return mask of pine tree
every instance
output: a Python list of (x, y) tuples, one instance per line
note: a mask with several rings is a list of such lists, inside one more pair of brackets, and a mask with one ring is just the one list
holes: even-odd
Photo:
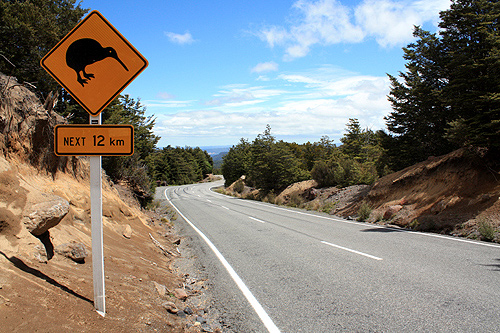
[(448, 132), (448, 137), (463, 145), (472, 145), (500, 149), (500, 2), (492, 0), (454, 0), (450, 9), (441, 13), (442, 45), (445, 56), (447, 77), (449, 81), (444, 90), (443, 96), (452, 113), (455, 117)]
[(405, 167), (425, 159), (431, 155), (438, 155), (446, 153), (451, 150), (451, 145), (444, 136), (447, 123), (454, 118), (446, 104), (442, 100), (441, 93), (447, 82), (442, 55), (440, 40), (436, 35), (415, 26), (414, 36), (419, 39), (404, 48), (404, 58), (407, 62), (406, 66), (407, 72), (399, 74), (401, 81), (394, 76), (388, 75), (391, 82), (391, 89), (389, 97), (393, 110), (386, 118), (387, 127), (390, 132), (394, 134), (391, 138), (387, 138), (385, 147), (392, 154), (392, 166), (397, 169)]
[(88, 10), (81, 8), (80, 3), (76, 4), (76, 0), (42, 0), (18, 1), (0, 1), (0, 72), (15, 77), (21, 82), (29, 82), (35, 85), (45, 98), (51, 90), (61, 89), (53, 79), (40, 67), (40, 61), (79, 21)]

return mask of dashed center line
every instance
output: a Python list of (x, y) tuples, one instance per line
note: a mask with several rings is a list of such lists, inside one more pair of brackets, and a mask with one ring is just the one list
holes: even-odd
[(222, 206), (221, 207), (227, 210), (230, 210), (228, 207)]
[(266, 222), (253, 217), (249, 216), (249, 218), (255, 221), (265, 224)]
[(344, 247), (334, 244), (325, 241), (321, 241), (321, 243), (337, 248), (347, 251), (364, 256), (365, 256), (372, 259), (378, 260), (382, 260), (384, 259), (368, 254), (355, 250)]

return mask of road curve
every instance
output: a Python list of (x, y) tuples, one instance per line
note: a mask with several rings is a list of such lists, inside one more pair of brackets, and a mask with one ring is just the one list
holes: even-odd
[(193, 250), (216, 287), (213, 292), (218, 293), (236, 332), (298, 332), (377, 331), (387, 332), (442, 331), (465, 332), (478, 331), (487, 332), (498, 331), (500, 324), (500, 245), (431, 234), (406, 231), (341, 219), (330, 215), (234, 198), (215, 193), (209, 189), (222, 183), (214, 183), (157, 188), (157, 198), (168, 199), (179, 213), (183, 231), (192, 241)]

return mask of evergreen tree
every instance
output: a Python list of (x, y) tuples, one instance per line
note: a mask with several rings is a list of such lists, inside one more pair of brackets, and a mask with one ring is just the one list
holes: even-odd
[(146, 158), (155, 151), (156, 145), (160, 138), (153, 134), (155, 119), (151, 116), (145, 116), (146, 109), (141, 104), (139, 100), (136, 101), (127, 95), (119, 95), (102, 113), (102, 122), (105, 124), (129, 124), (134, 126), (134, 152), (133, 156), (104, 156), (102, 160), (102, 167), (113, 181), (125, 180), (134, 188), (136, 193), (146, 201), (153, 195), (154, 184), (148, 167)]
[(263, 134), (259, 134), (250, 147), (251, 157), (251, 166), (249, 174), (251, 183), (256, 187), (266, 192), (274, 191), (277, 192), (282, 190), (292, 183), (308, 179), (309, 173), (301, 168), (298, 158), (291, 152), (286, 143), (282, 141), (276, 142), (275, 137), (271, 135), (271, 129), (268, 124)]
[(389, 170), (386, 163), (386, 158), (385, 151), (382, 147), (382, 136), (381, 132), (375, 133), (368, 129), (362, 129), (358, 119), (351, 118), (347, 124), (346, 131), (340, 141), (344, 144), (338, 148), (333, 148), (327, 158), (316, 161), (311, 172), (312, 178), (317, 181), (320, 187), (333, 186), (347, 186), (359, 184), (371, 184), (381, 176), (388, 174)]
[(441, 13), (441, 20), (440, 24), (443, 48), (445, 54), (446, 72), (449, 81), (444, 90), (443, 97), (455, 117), (448, 132), (449, 138), (463, 145), (472, 145), (492, 148), (496, 150), (500, 150), (500, 2), (493, 0), (454, 0), (450, 9)]
[(43, 69), (40, 65), (40, 60), (76, 25), (88, 10), (81, 8), (80, 2), (75, 6), (76, 0), (13, 0), (9, 1), (0, 1), (0, 72), (17, 78), (19, 82), (30, 82), (36, 86), (45, 98), (51, 90), (57, 90), (61, 93), (61, 89), (57, 84)]
[(243, 175), (248, 176), (250, 168), (250, 143), (242, 138), (238, 144), (230, 148), (229, 152), (223, 157), (223, 162), (221, 167), (223, 175), (225, 180), (225, 186), (229, 186)]
[(392, 166), (398, 169), (408, 166), (425, 159), (431, 155), (440, 155), (448, 152), (453, 148), (444, 136), (447, 123), (452, 120), (453, 116), (441, 97), (442, 91), (448, 81), (445, 77), (445, 71), (440, 41), (436, 35), (415, 26), (414, 36), (419, 39), (404, 49), (404, 59), (408, 61), (406, 65), (407, 73), (400, 72), (401, 83), (397, 78), (390, 75), (391, 89), (389, 97), (393, 110), (386, 118), (388, 130), (395, 134), (391, 138), (387, 138), (385, 147), (391, 152), (392, 160)]
[(391, 164), (396, 170), (424, 159), (431, 155), (444, 154), (459, 146), (480, 146), (498, 152), (500, 147), (500, 3), (495, 0), (454, 0), (449, 10), (441, 12), (440, 32), (441, 38), (417, 27), (414, 35), (419, 39), (404, 49), (407, 69), (407, 73), (400, 73), (403, 83), (389, 75), (392, 85), (389, 99), (393, 106), (393, 111), (387, 118), (387, 126), (392, 135), (384, 138), (385, 146), (391, 158)]

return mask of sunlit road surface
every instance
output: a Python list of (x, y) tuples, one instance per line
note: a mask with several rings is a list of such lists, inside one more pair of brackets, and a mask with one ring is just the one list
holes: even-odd
[(157, 198), (167, 198), (180, 215), (177, 221), (186, 236), (214, 286), (213, 291), (235, 332), (335, 332), (339, 331), (378, 332), (413, 332), (417, 331), (438, 332), (498, 332), (500, 328), (500, 245), (426, 233), (412, 232), (345, 220), (325, 214), (228, 197), (214, 192), (209, 189), (223, 183), (217, 183), (157, 188)]

